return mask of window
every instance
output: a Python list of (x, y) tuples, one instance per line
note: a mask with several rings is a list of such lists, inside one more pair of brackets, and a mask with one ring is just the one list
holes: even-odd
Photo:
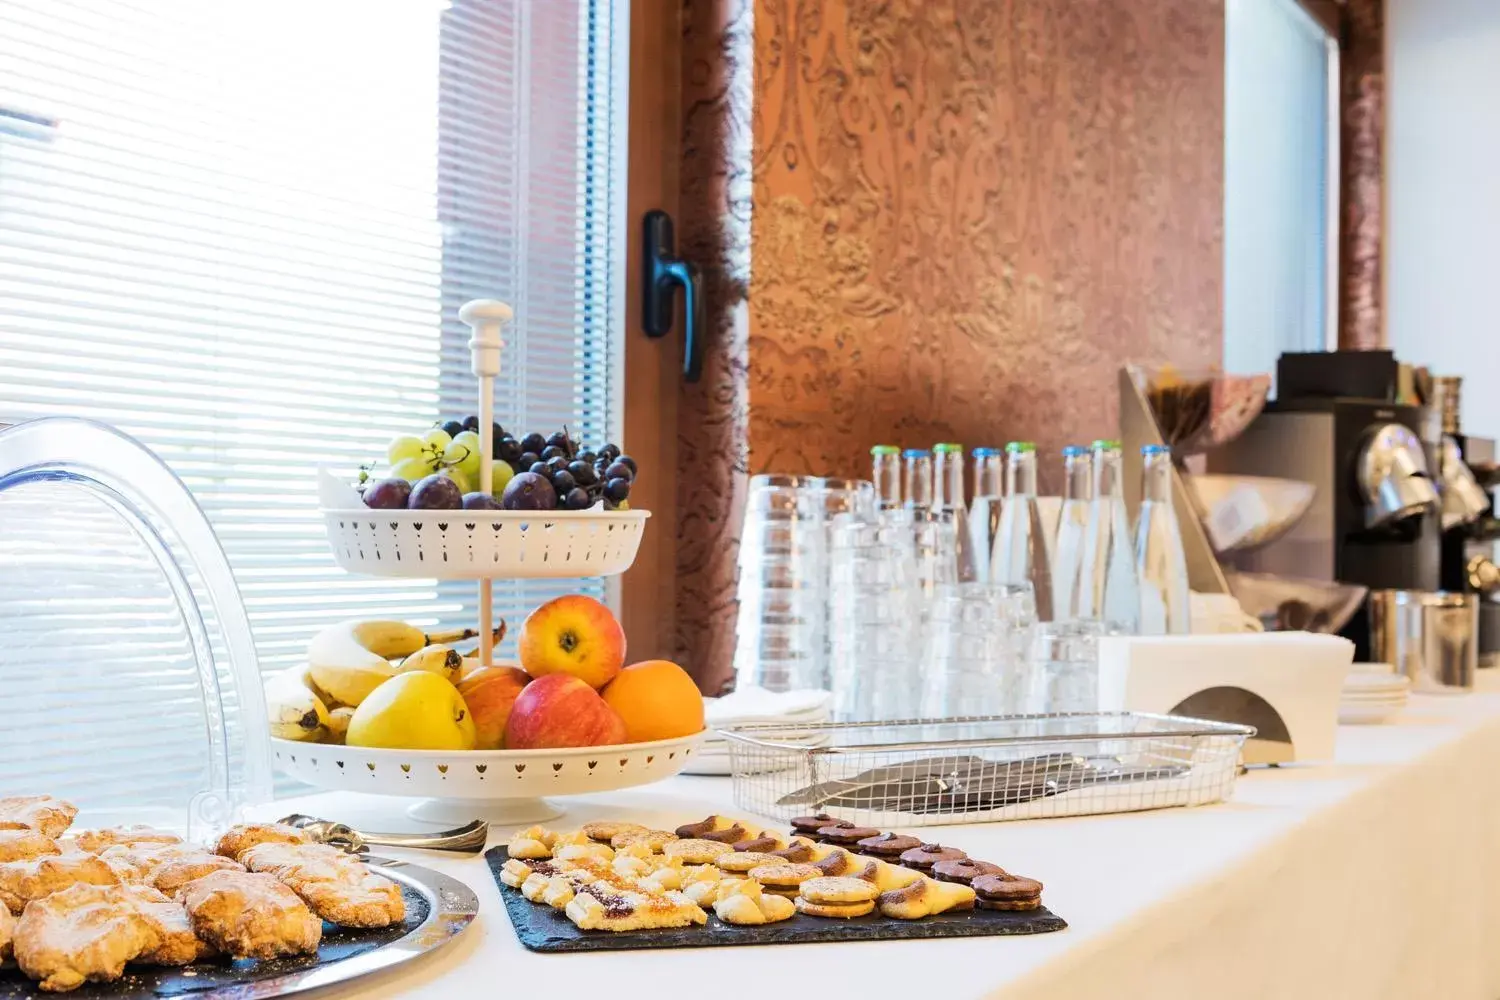
[[(355, 577), (334, 566), (316, 507), (315, 472), (322, 465), (347, 473), (383, 454), (387, 439), (476, 409), (460, 303), (472, 297), (502, 297), (516, 308), (496, 389), (496, 415), (508, 428), (554, 430), (565, 424), (591, 443), (618, 427), (615, 391), (623, 263), (623, 49), (613, 0), (223, 0), (8, 0), (0, 9), (0, 424), (60, 413), (98, 418), (144, 440), (186, 481), (213, 523), (235, 571), (266, 672), (297, 662), (316, 628), (347, 617), (396, 617), (452, 624), (474, 620), (474, 585)], [(580, 582), (496, 583), (496, 611), (516, 623), (529, 607)]]
[(1337, 44), (1295, 0), (1230, 0), (1226, 6), (1225, 227), (1225, 369), (1236, 373), (1274, 372), (1276, 359), (1284, 351), (1326, 350), (1336, 341), (1337, 143)]

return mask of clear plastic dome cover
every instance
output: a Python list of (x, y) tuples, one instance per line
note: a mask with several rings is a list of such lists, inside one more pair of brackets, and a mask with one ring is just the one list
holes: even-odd
[(0, 430), (0, 718), (0, 795), (49, 793), (80, 806), (79, 824), (152, 823), (199, 837), (237, 818), (242, 806), (270, 798), (270, 750), (261, 683), (248, 621), (226, 559), (204, 515), (182, 482), (141, 443), (102, 424), (70, 418), (48, 418)]

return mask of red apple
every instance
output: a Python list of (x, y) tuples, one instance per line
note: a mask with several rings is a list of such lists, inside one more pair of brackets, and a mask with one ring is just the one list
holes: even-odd
[(585, 595), (567, 595), (548, 602), (531, 613), (522, 625), (518, 640), (518, 652), (523, 669), (535, 679), (561, 673), (579, 678), (597, 691), (619, 674), (625, 660), (626, 640), (622, 627), (605, 605)]
[(458, 687), (475, 723), (477, 735), (476, 750), (496, 750), (502, 748), (506, 726), (516, 700), (531, 678), (518, 667), (497, 665), (478, 669), (466, 675)]
[(621, 719), (588, 684), (576, 677), (565, 674), (552, 674), (536, 679), (524, 688), (514, 702), (505, 731), (506, 749), (535, 749), (597, 746), (624, 743), (626, 735), (625, 725)]

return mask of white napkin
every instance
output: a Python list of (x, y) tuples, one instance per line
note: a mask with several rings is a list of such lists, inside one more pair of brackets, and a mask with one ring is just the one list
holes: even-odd
[(772, 723), (791, 716), (797, 716), (800, 721), (809, 721), (808, 716), (825, 714), (831, 697), (830, 692), (818, 690), (798, 690), (783, 692), (774, 692), (758, 687), (745, 687), (719, 698), (705, 698), (705, 722), (710, 729), (740, 724)]

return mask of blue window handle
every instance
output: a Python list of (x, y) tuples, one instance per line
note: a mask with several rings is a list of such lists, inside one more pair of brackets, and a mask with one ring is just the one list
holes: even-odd
[(685, 323), (683, 375), (686, 382), (698, 382), (702, 370), (703, 302), (701, 274), (695, 265), (676, 257), (674, 229), (671, 217), (659, 209), (647, 212), (644, 221), (645, 278), (646, 286), (643, 298), (643, 328), (647, 335), (656, 338), (666, 335), (671, 329), (675, 305), (675, 291), (679, 287), (683, 290)]

